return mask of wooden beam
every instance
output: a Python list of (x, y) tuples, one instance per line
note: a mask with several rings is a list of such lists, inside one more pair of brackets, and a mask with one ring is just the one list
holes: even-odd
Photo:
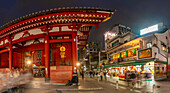
[(5, 50), (1, 50), (0, 53), (0, 54), (6, 52), (10, 51), (8, 50), (10, 49), (3, 49)]
[(12, 44), (20, 43), (21, 42), (34, 39), (41, 38), (45, 36), (44, 34), (40, 34), (36, 35), (30, 35), (29, 37), (21, 38), (12, 42)]
[(49, 40), (49, 43), (62, 42), (72, 42), (72, 39), (56, 39), (52, 40)]

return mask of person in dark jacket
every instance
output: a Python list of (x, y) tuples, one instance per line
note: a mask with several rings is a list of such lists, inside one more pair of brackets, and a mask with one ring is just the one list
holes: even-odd
[(107, 80), (106, 74), (108, 73), (104, 72), (104, 74), (103, 72), (105, 80)]
[(83, 80), (84, 78), (84, 71), (81, 72), (82, 78)]
[(89, 75), (90, 73), (90, 78), (92, 78), (92, 73), (93, 73), (90, 69)]
[(78, 86), (78, 75), (76, 70), (75, 69), (73, 73), (72, 80), (70, 81), (70, 85), (72, 85), (72, 83), (76, 83), (76, 86)]

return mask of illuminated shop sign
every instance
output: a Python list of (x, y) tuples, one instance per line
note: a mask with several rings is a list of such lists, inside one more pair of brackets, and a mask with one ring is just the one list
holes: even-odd
[(144, 29), (140, 30), (140, 35), (142, 35), (153, 32), (158, 31), (158, 24), (151, 26)]
[(111, 39), (117, 36), (117, 34), (115, 33), (107, 32), (103, 35), (105, 35), (105, 40)]
[(140, 50), (138, 52), (138, 57), (139, 59), (152, 57), (152, 49), (150, 48), (142, 50)]

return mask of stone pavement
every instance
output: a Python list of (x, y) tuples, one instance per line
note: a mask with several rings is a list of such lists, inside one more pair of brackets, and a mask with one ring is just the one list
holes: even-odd
[[(153, 84), (155, 84), (161, 87), (156, 89), (156, 93), (170, 93), (170, 81), (166, 81), (150, 82), (144, 82), (143, 86), (140, 87), (136, 86), (135, 88), (129, 87), (128, 88), (127, 82), (120, 80), (119, 81), (119, 88), (117, 91), (115, 81), (119, 79), (113, 78), (107, 78), (107, 82), (106, 80), (101, 81), (96, 78), (92, 78), (86, 77), (83, 81), (80, 77), (79, 80), (80, 84), (77, 88), (74, 84), (73, 86), (59, 85), (49, 83), (45, 83), (44, 80), (44, 78), (35, 78), (29, 83), (21, 87), (24, 87), (20, 89), (23, 91), (21, 92), (20, 93), (150, 93), (152, 92), (152, 88)], [(62, 92), (58, 92), (55, 90), (58, 90)], [(18, 93), (20, 92), (11, 92), (14, 93)]]
[[(126, 81), (120, 80), (116, 77), (111, 77), (113, 78), (107, 77), (107, 81), (105, 80), (102, 81), (113, 83), (111, 84), (115, 85), (117, 80), (119, 82), (119, 86), (124, 87), (131, 89), (136, 90), (139, 92), (139, 91), (143, 93), (152, 93), (153, 91), (153, 86), (155, 83), (156, 87), (156, 93), (170, 93), (170, 78), (166, 79), (168, 80), (156, 81), (142, 81), (142, 83), (136, 83), (133, 89), (133, 85), (132, 87), (131, 82), (129, 86), (128, 87), (128, 83)], [(98, 81), (100, 79), (98, 78), (94, 77), (96, 78), (92, 78)]]
[(24, 86), (23, 91), (22, 93), (57, 93), (56, 89), (57, 90), (63, 91), (60, 93), (137, 93), (137, 92), (139, 93), (139, 91), (133, 90), (123, 87), (120, 86), (118, 90), (115, 89), (115, 85), (112, 84), (108, 82), (102, 81), (97, 81), (93, 79), (89, 78), (85, 78), (83, 81), (80, 77), (79, 80), (80, 84), (77, 88), (75, 85), (72, 86), (58, 85), (47, 83), (44, 82), (44, 79), (38, 78), (40, 79), (34, 78), (34, 80), (33, 80), (28, 84)]

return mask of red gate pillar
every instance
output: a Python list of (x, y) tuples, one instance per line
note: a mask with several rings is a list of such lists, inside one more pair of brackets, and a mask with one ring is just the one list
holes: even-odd
[(9, 39), (9, 69), (12, 70), (13, 59), (12, 54), (13, 53), (12, 46), (12, 40), (10, 36)]
[(74, 67), (76, 67), (76, 64), (78, 60), (77, 53), (77, 42), (76, 33), (73, 33), (72, 36), (72, 73), (74, 71)]
[(49, 51), (50, 53), (49, 48), (49, 37), (48, 33), (49, 35), (48, 31), (47, 34), (45, 36), (45, 81), (50, 81), (50, 54)]

